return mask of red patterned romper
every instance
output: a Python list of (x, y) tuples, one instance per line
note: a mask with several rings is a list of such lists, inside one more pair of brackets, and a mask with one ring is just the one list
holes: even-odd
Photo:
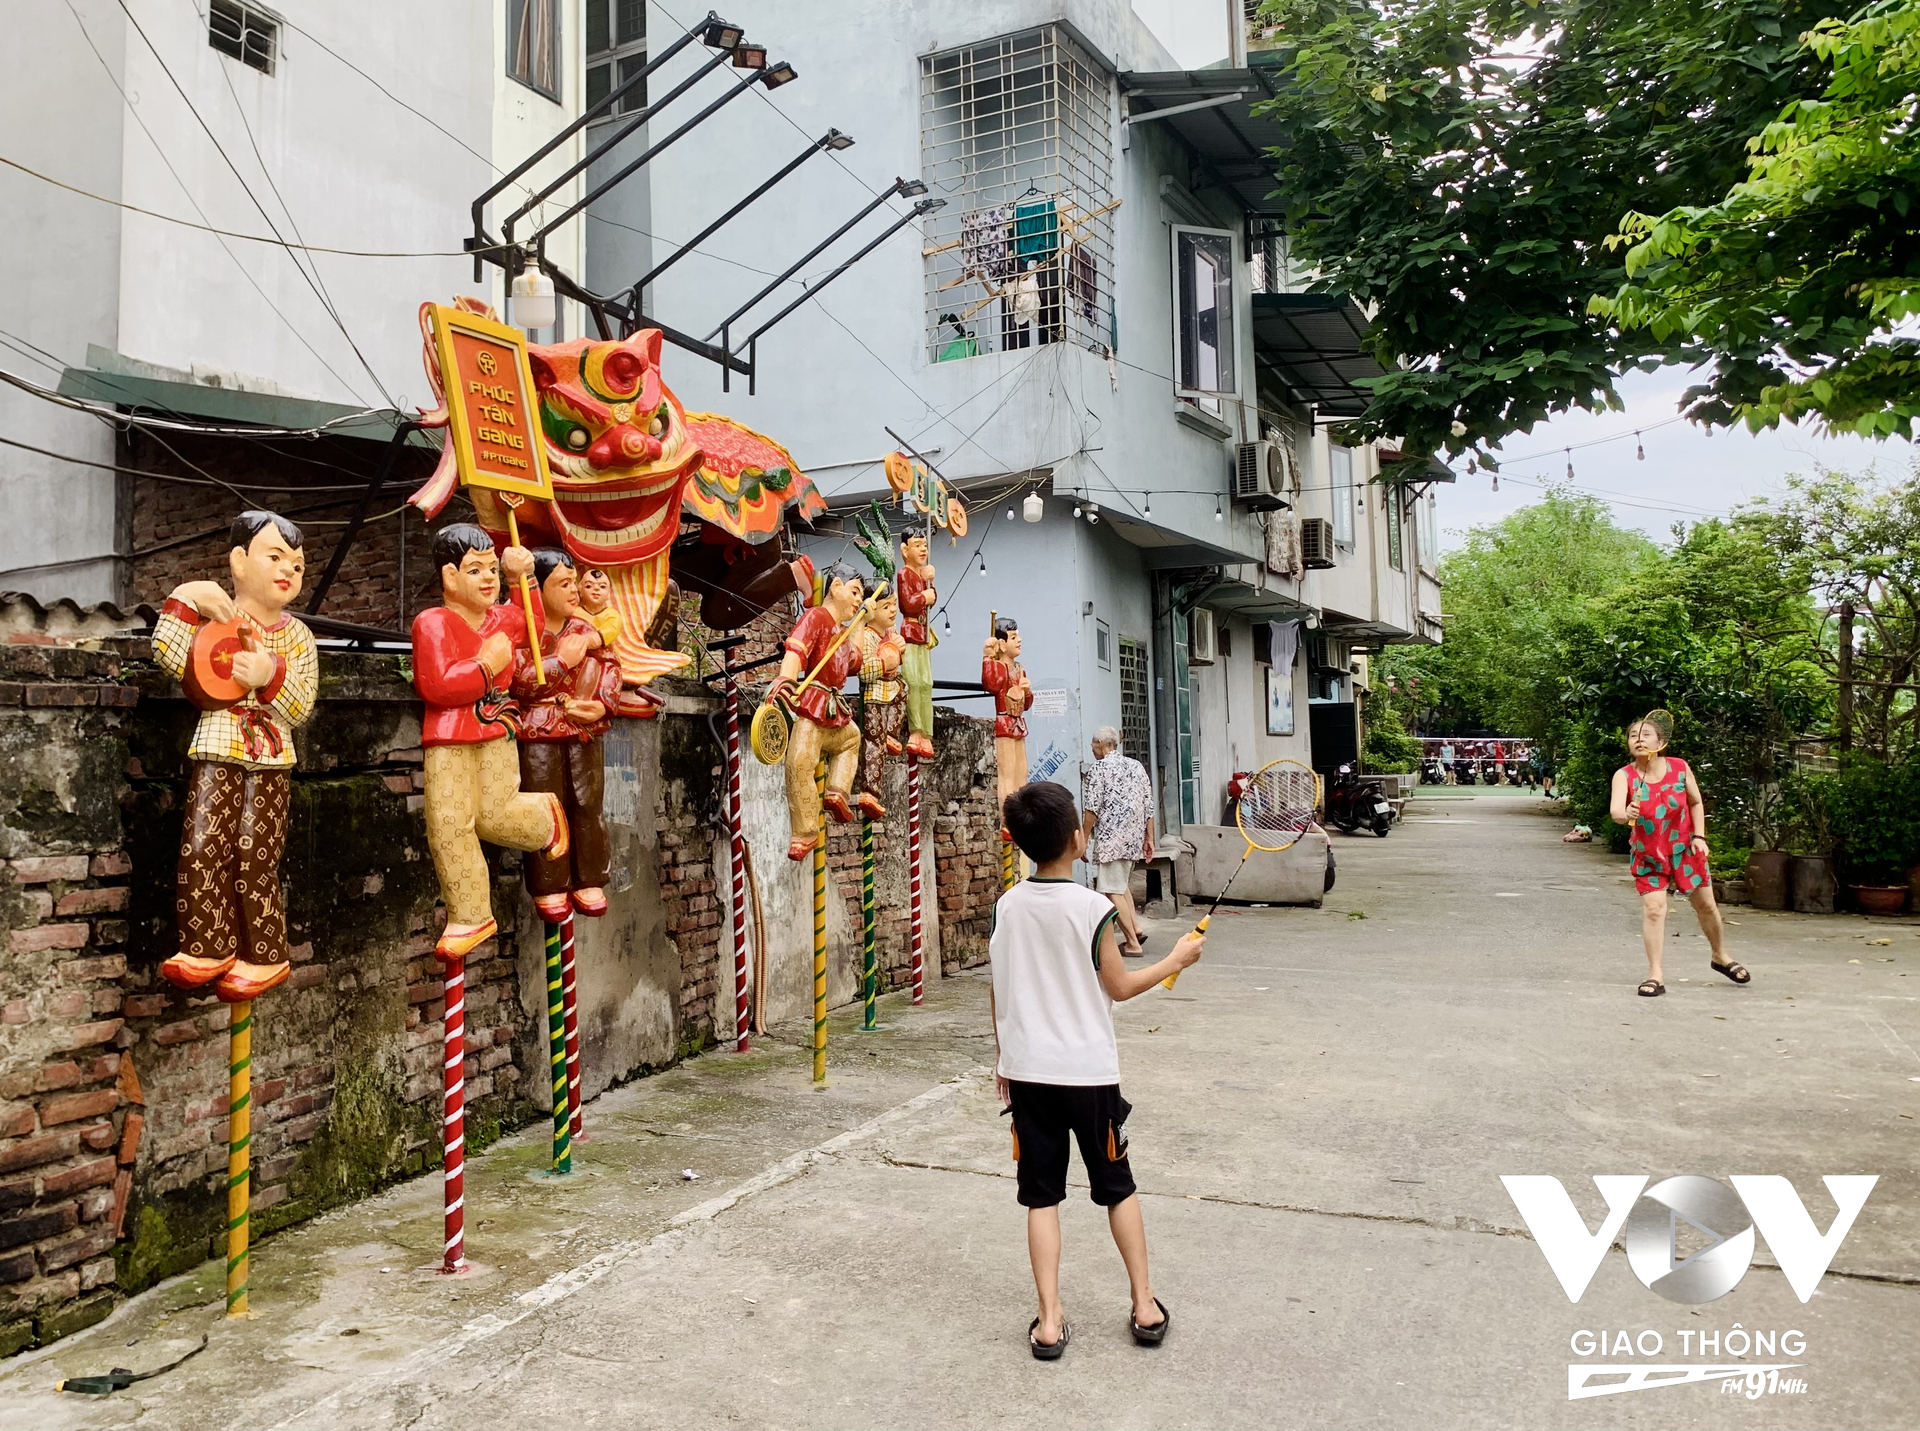
[(1658, 781), (1649, 781), (1632, 765), (1626, 766), (1631, 797), (1639, 809), (1631, 831), (1632, 872), (1638, 893), (1645, 894), (1671, 888), (1689, 894), (1710, 884), (1708, 857), (1690, 850), (1694, 836), (1688, 796), (1689, 768), (1685, 761), (1667, 756), (1667, 774)]

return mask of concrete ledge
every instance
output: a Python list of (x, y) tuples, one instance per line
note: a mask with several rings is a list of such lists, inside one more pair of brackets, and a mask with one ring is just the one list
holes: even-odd
[[(1276, 853), (1255, 849), (1232, 886), (1231, 896), (1235, 901), (1319, 906), (1324, 898), (1327, 839), (1324, 833), (1308, 832), (1290, 849)], [(1185, 826), (1181, 829), (1182, 838), (1193, 846), (1191, 887), (1181, 890), (1190, 899), (1212, 899), (1233, 879), (1247, 845), (1237, 826)]]

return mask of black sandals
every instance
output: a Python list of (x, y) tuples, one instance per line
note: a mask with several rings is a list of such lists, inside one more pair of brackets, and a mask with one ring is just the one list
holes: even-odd
[(1130, 1311), (1130, 1331), (1136, 1343), (1143, 1346), (1157, 1346), (1164, 1342), (1170, 1323), (1170, 1314), (1160, 1300), (1156, 1296), (1155, 1303), (1161, 1313), (1161, 1320), (1152, 1326), (1142, 1327)]
[(1037, 1316), (1029, 1326), (1029, 1343), (1033, 1358), (1041, 1360), (1056, 1360), (1060, 1358), (1070, 1339), (1070, 1325), (1063, 1320), (1058, 1340), (1050, 1344), (1038, 1342), (1036, 1335), (1040, 1320)]
[(1653, 997), (1665, 994), (1665, 988), (1662, 982), (1649, 978), (1641, 983), (1638, 987), (1637, 993), (1643, 997)]
[(1724, 964), (1710, 960), (1710, 967), (1723, 975), (1737, 985), (1744, 985), (1750, 982), (1751, 976), (1748, 970), (1736, 962)]

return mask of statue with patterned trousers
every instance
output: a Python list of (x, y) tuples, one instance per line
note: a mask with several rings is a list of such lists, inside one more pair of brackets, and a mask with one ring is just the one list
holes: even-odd
[[(853, 567), (836, 562), (822, 573), (825, 591), (820, 603), (805, 610), (787, 637), (779, 673), (769, 690), (769, 698), (792, 707), (793, 720), (785, 755), (785, 776), (791, 835), (789, 859), (803, 860), (824, 837), (822, 803), (815, 786), (816, 765), (823, 759), (828, 763), (824, 807), (841, 823), (855, 819), (850, 797), (860, 761), (861, 732), (840, 689), (859, 667), (862, 655), (857, 640), (839, 640), (846, 624), (858, 615), (864, 599), (864, 583)], [(815, 678), (796, 699), (791, 694), (810, 672)]]
[[(179, 988), (211, 990), (229, 1004), (250, 1001), (286, 980), (290, 967), (280, 869), (289, 816), (294, 729), (311, 717), (318, 692), (317, 648), (308, 627), (284, 610), (300, 593), (304, 571), (303, 536), (297, 525), (274, 512), (244, 511), (232, 524), (228, 557), (233, 596), (212, 580), (176, 586), (164, 604), (152, 637), (155, 658), (203, 708), (189, 751), (189, 780), (176, 882), (177, 951), (161, 965), (162, 976)], [(220, 635), (211, 666), (231, 679), (221, 695), (209, 698), (195, 680), (195, 645)]]
[(869, 620), (855, 636), (861, 652), (859, 669), (862, 710), (861, 763), (857, 802), (860, 813), (870, 819), (883, 820), (888, 813), (880, 795), (888, 756), (901, 754), (900, 731), (904, 714), (903, 686), (899, 676), (907, 642), (896, 627), (897, 607), (895, 595), (883, 585), (878, 587)]

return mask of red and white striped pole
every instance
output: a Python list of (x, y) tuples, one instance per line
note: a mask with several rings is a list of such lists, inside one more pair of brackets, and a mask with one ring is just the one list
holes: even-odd
[(575, 929), (573, 912), (570, 908), (561, 923), (561, 948), (565, 1062), (567, 1097), (570, 1119), (570, 1138), (580, 1139), (582, 1126), (579, 1051), (575, 975)]
[(463, 1223), (464, 1181), (464, 958), (447, 959), (444, 974), (444, 1100), (443, 1104), (445, 1239), (442, 1273), (455, 1274), (465, 1271)]
[(909, 889), (910, 894), (911, 961), (912, 1004), (923, 1005), (923, 938), (921, 838), (920, 761), (909, 754), (907, 764)]
[(740, 724), (736, 690), (731, 665), (731, 648), (722, 651), (727, 733), (726, 769), (727, 821), (730, 840), (731, 891), (731, 926), (735, 952), (736, 1052), (747, 1052), (750, 1046), (746, 920), (747, 898), (741, 788), (741, 757)]

